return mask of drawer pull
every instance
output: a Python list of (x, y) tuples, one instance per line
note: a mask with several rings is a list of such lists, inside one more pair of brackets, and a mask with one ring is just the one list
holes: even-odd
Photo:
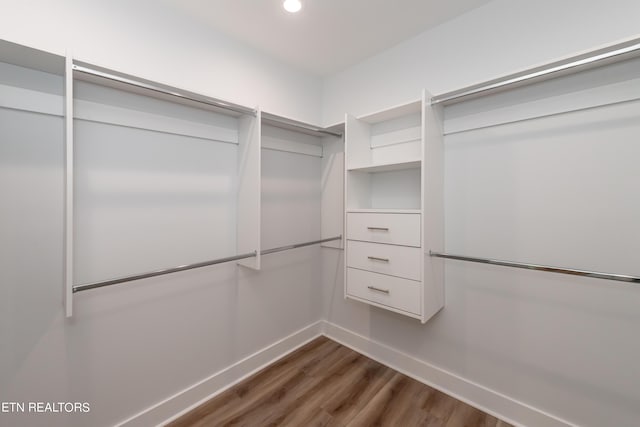
[(367, 286), (368, 288), (368, 289), (379, 292), (383, 293), (388, 295), (390, 292), (389, 290), (382, 289), (371, 286)]
[(389, 228), (383, 227), (367, 227), (368, 230), (377, 231), (389, 231)]
[(382, 258), (378, 257), (368, 256), (368, 258), (369, 260), (385, 262), (388, 263), (390, 260), (387, 258)]

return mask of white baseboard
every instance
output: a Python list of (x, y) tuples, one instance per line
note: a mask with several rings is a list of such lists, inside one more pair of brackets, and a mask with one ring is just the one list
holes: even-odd
[(228, 367), (152, 406), (118, 424), (117, 427), (145, 427), (155, 425), (163, 425), (177, 418), (260, 370), (316, 338), (322, 335), (324, 321), (318, 321), (252, 354)]
[(320, 320), (276, 342), (133, 416), (117, 425), (117, 427), (137, 427), (166, 424), (191, 410), (274, 362), (316, 338), (323, 335), (391, 368), (516, 426), (557, 427), (574, 426), (571, 423), (476, 383), (399, 351), (386, 345), (326, 321)]
[(325, 320), (322, 329), (325, 336), (391, 368), (473, 406), (485, 412), (517, 426), (554, 427), (567, 427), (573, 424), (519, 401), (418, 359), (385, 345), (326, 321)]

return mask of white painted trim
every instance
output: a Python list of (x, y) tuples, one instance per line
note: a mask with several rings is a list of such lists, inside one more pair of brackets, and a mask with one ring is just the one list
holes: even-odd
[(31, 112), (62, 117), (64, 114), (64, 105), (62, 96), (23, 88), (0, 84), (0, 108)]
[(358, 120), (360, 120), (370, 124), (388, 120), (391, 120), (408, 114), (420, 112), (422, 99), (414, 99), (414, 100), (399, 104), (363, 115), (358, 117)]
[(369, 338), (343, 328), (330, 322), (324, 321), (323, 330), (325, 336), (395, 370), (494, 416), (517, 426), (556, 427), (574, 426), (574, 424), (519, 401), (448, 371), (406, 354)]
[(324, 322), (320, 320), (248, 356), (154, 405), (117, 424), (117, 427), (129, 427), (157, 425), (164, 425), (174, 420), (238, 383), (297, 349), (322, 335)]
[(64, 159), (65, 165), (64, 174), (64, 230), (63, 249), (64, 253), (63, 268), (63, 279), (64, 283), (63, 294), (63, 304), (66, 318), (72, 317), (73, 313), (73, 293), (74, 271), (74, 146), (73, 123), (73, 74), (72, 70), (73, 60), (72, 54), (69, 51), (65, 59), (65, 98), (64, 102), (65, 138), (65, 155)]
[(380, 147), (402, 144), (407, 143), (420, 142), (422, 137), (422, 126), (412, 126), (414, 127), (405, 128), (381, 134), (371, 136), (370, 145), (372, 149)]
[(125, 108), (79, 99), (75, 99), (74, 119), (101, 123), (178, 135), (187, 136), (225, 143), (238, 144), (238, 129), (232, 129), (152, 113)]
[(549, 96), (539, 99), (523, 101), (519, 104), (502, 107), (496, 107), (483, 111), (468, 112), (460, 117), (451, 117), (441, 122), (445, 125), (442, 135), (446, 136), (458, 133), (480, 130), (491, 127), (502, 126), (525, 121), (548, 118), (559, 115), (612, 106), (640, 100), (640, 77), (622, 82), (611, 83), (593, 88), (580, 90), (565, 94)]
[(262, 141), (262, 149), (266, 149), (310, 156), (322, 158), (323, 156), (323, 147), (314, 145), (295, 142), (282, 139), (278, 139), (270, 137), (268, 138), (263, 136)]
[(127, 419), (117, 424), (117, 427), (162, 426), (176, 419), (313, 340), (323, 335), (343, 345), (418, 381), (516, 426), (559, 427), (576, 426), (570, 422), (519, 401), (448, 371), (406, 354), (374, 340), (324, 320), (320, 320), (246, 357)]
[(237, 214), (236, 235), (237, 253), (244, 253), (257, 252), (255, 257), (238, 261), (238, 265), (255, 270), (260, 270), (261, 262), (261, 181), (262, 177), (261, 164), (262, 153), (261, 110), (256, 107), (256, 117), (244, 116), (239, 119), (238, 175), (237, 190)]

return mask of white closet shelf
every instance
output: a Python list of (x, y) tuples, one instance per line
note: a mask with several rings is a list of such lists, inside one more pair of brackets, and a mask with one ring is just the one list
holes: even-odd
[(424, 90), (421, 100), (361, 118), (346, 114), (345, 145), (345, 233), (347, 241), (345, 245), (344, 297), (418, 319), (425, 323), (444, 306), (444, 292), (441, 263), (426, 262), (423, 255), (427, 248), (442, 247), (442, 192), (444, 187), (441, 175), (443, 168), (441, 107), (435, 108), (426, 103), (427, 94)]
[(359, 117), (359, 120), (372, 124), (394, 119), (414, 113), (420, 113), (421, 111), (423, 100), (419, 99), (405, 104), (398, 105), (396, 106)]
[(374, 172), (383, 172), (399, 170), (412, 169), (420, 168), (422, 163), (420, 159), (414, 159), (401, 162), (397, 162), (385, 164), (367, 165), (368, 166), (348, 167), (347, 170), (349, 171)]
[(0, 58), (2, 58), (2, 62), (8, 63), (22, 67), (58, 75), (64, 75), (65, 71), (65, 58), (61, 56), (17, 44), (0, 39)]

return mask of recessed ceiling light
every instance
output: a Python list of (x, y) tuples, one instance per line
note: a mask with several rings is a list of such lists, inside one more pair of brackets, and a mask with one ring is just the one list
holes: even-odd
[(295, 13), (301, 10), (302, 6), (302, 4), (300, 0), (284, 0), (283, 5), (284, 9), (288, 12), (293, 13)]

